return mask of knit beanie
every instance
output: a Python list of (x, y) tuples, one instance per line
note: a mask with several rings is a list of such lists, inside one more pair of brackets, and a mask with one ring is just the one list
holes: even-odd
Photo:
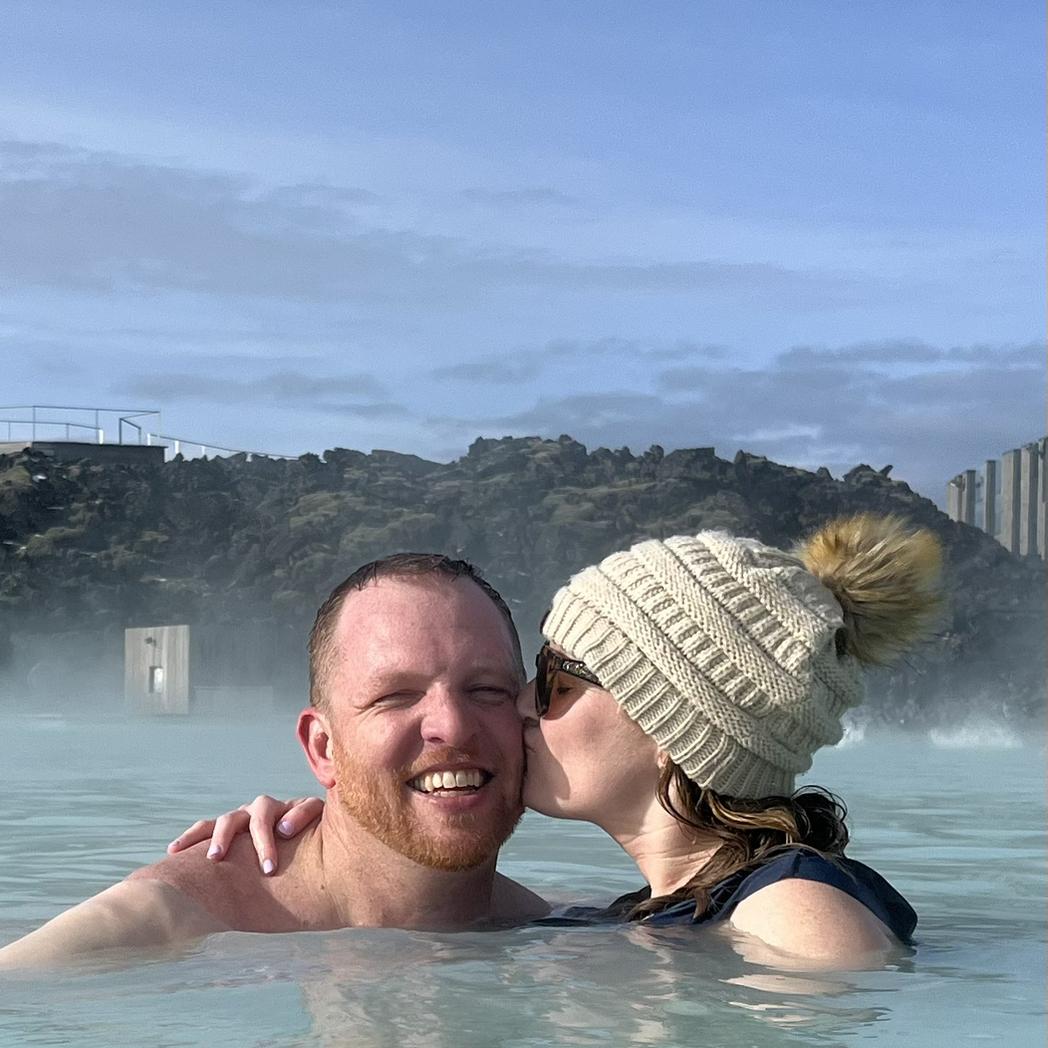
[(863, 665), (885, 662), (928, 632), (940, 604), (938, 541), (927, 531), (909, 532), (899, 518), (866, 514), (831, 522), (792, 553), (718, 531), (642, 542), (580, 572), (556, 593), (542, 632), (572, 658), (583, 661), (628, 714), (696, 784), (739, 799), (786, 796), (794, 791), (796, 775), (809, 769), (815, 750), (841, 740), (843, 712), (863, 702)]

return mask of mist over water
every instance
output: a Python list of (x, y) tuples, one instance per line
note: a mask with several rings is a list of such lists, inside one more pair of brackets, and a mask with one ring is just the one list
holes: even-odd
[(986, 721), (969, 720), (953, 729), (933, 729), (929, 734), (930, 741), (936, 746), (948, 749), (981, 750), (1007, 750), (1023, 748), (1024, 743), (1018, 733), (1011, 727)]
[(844, 733), (841, 739), (832, 749), (839, 750), (851, 748), (865, 744), (889, 743), (893, 741), (926, 739), (929, 744), (935, 748), (951, 750), (1012, 750), (1043, 745), (1044, 723), (1030, 722), (1024, 730), (1001, 719), (994, 719), (990, 714), (968, 715), (958, 724), (933, 728), (929, 730), (902, 727), (893, 729), (880, 724), (872, 725), (860, 715), (845, 716), (843, 727)]

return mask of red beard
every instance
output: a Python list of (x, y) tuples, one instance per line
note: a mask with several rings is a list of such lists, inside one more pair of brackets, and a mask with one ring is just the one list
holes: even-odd
[[(366, 831), (396, 852), (423, 866), (446, 871), (460, 871), (474, 868), (491, 859), (512, 833), (523, 812), (518, 790), (512, 798), (503, 793), (499, 793), (500, 804), (482, 816), (475, 813), (448, 813), (439, 819), (421, 820), (405, 794), (408, 781), (425, 768), (443, 764), (459, 764), (472, 760), (471, 756), (451, 748), (427, 753), (425, 765), (416, 770), (408, 768), (382, 776), (358, 762), (336, 740), (333, 751), (339, 801), (345, 811)], [(501, 784), (497, 778), (485, 786), (484, 790), (498, 790)]]

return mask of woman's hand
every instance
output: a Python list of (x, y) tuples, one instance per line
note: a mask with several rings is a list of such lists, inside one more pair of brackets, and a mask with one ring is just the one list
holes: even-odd
[(278, 800), (267, 795), (260, 795), (250, 804), (224, 814), (215, 819), (198, 820), (168, 845), (168, 854), (174, 854), (203, 841), (211, 839), (206, 858), (218, 862), (228, 854), (231, 843), (237, 835), (246, 831), (250, 833), (263, 873), (269, 875), (276, 871), (278, 858), (273, 829), (283, 838), (293, 838), (320, 816), (325, 802), (317, 797), (299, 798), (286, 801)]

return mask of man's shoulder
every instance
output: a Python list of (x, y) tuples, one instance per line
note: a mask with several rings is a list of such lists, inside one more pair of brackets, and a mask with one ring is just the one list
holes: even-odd
[(517, 882), (497, 872), (495, 877), (493, 897), (493, 904), (494, 915), (497, 920), (518, 923), (525, 923), (548, 915), (551, 908), (545, 900), (534, 892)]
[(227, 861), (220, 863), (208, 860), (206, 856), (206, 844), (202, 843), (178, 853), (166, 856), (158, 861), (135, 870), (125, 880), (129, 882), (152, 881), (165, 883), (192, 897), (214, 897), (216, 890), (219, 895), (243, 877), (242, 862), (239, 855), (231, 855)]
[(132, 883), (152, 882), (164, 884), (176, 890), (202, 908), (231, 930), (256, 931), (274, 930), (274, 911), (279, 916), (278, 891), (273, 880), (262, 875), (249, 842), (237, 841), (222, 862), (213, 862), (206, 857), (206, 844), (201, 844), (134, 871), (126, 880)]

